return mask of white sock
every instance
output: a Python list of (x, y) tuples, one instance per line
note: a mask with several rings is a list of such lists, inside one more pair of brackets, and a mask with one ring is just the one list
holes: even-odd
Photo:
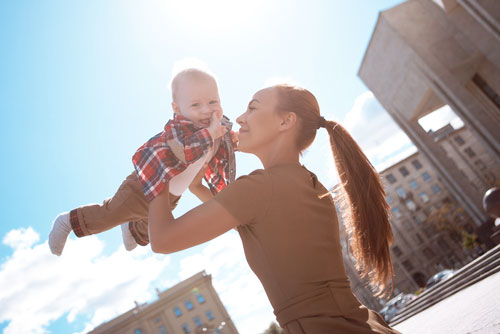
[(125, 248), (128, 252), (136, 248), (137, 244), (129, 229), (129, 223), (123, 223), (125, 224), (121, 224), (122, 237)]
[(49, 245), (51, 252), (55, 255), (60, 256), (63, 250), (67, 239), (69, 234), (72, 230), (69, 218), (69, 213), (65, 212), (58, 215), (53, 223), (52, 229), (49, 235)]

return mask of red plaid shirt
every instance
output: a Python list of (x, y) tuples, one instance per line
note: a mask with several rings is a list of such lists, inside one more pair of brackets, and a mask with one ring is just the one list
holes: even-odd
[[(174, 114), (174, 118), (166, 124), (163, 131), (153, 137), (138, 149), (132, 159), (139, 180), (142, 185), (143, 192), (149, 202), (162, 192), (166, 185), (172, 178), (185, 170), (189, 165), (202, 157), (209, 152), (213, 145), (213, 141), (208, 129), (197, 129), (193, 123), (182, 116)], [(227, 148), (222, 143), (209, 163), (205, 179), (214, 195), (225, 187), (229, 180), (229, 174), (227, 165), (228, 155)]]

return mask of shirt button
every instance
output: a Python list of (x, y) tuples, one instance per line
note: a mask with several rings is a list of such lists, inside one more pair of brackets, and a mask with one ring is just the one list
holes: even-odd
[(166, 183), (166, 179), (165, 178), (161, 180), (163, 181), (161, 182)]

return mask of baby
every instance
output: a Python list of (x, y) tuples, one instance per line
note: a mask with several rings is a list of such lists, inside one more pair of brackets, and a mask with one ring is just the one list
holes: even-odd
[(207, 72), (199, 69), (189, 68), (180, 72), (173, 78), (171, 86), (174, 116), (165, 126), (163, 131), (152, 138), (138, 149), (132, 158), (135, 169), (123, 182), (113, 197), (105, 200), (102, 205), (96, 204), (86, 205), (58, 215), (55, 220), (49, 236), (49, 246), (52, 253), (59, 256), (62, 252), (69, 233), (73, 231), (77, 237), (81, 237), (102, 232), (121, 224), (124, 245), (127, 250), (133, 250), (138, 244), (144, 246), (149, 243), (147, 219), (149, 202), (163, 191), (168, 182), (172, 210), (174, 209), (181, 195), (185, 191), (202, 168), (207, 168), (204, 177), (212, 194), (216, 194), (230, 182), (234, 180), (235, 172), (233, 144), (230, 131), (232, 124), (222, 114), (217, 85), (215, 78)]

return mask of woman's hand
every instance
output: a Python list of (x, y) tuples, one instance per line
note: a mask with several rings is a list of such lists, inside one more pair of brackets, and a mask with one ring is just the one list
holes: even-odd
[(196, 196), (203, 202), (205, 202), (209, 200), (213, 197), (210, 191), (207, 187), (202, 184), (202, 181), (208, 167), (208, 165), (206, 162), (194, 178), (189, 187), (190, 192), (194, 194)]
[(234, 151), (238, 151), (237, 150), (239, 139), (239, 132), (236, 132), (232, 130), (231, 129), (230, 133), (232, 141)]

